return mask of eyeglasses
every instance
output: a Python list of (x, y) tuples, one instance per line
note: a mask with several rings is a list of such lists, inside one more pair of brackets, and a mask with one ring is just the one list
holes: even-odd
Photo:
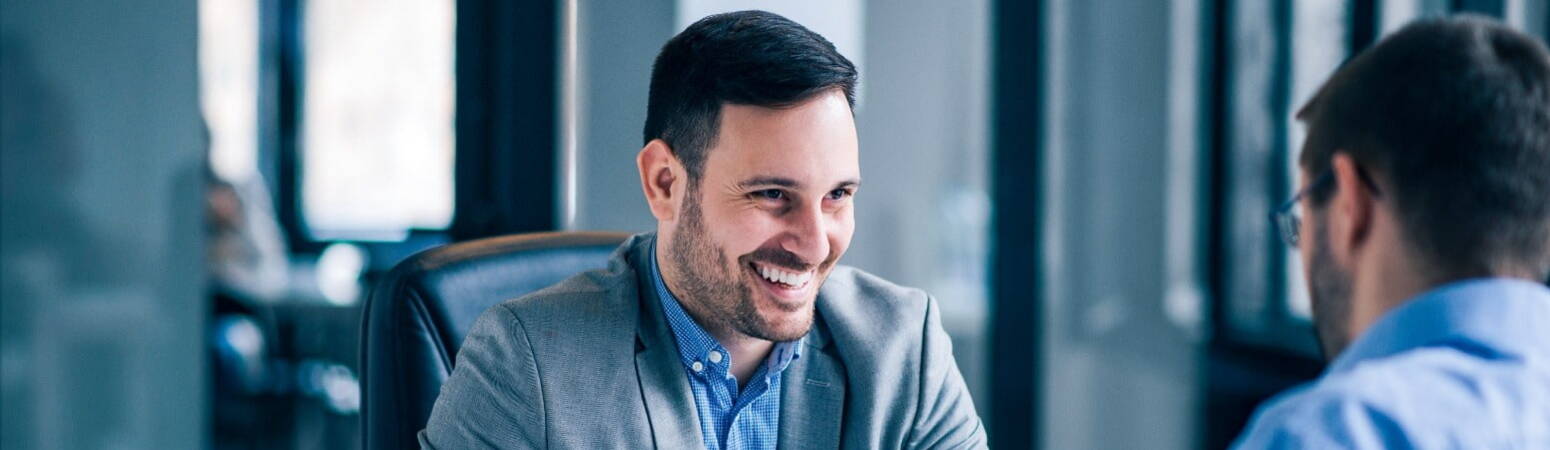
[[(1334, 180), (1334, 173), (1332, 169), (1326, 171), (1271, 213), (1271, 220), (1278, 233), (1286, 244), (1293, 247), (1299, 246), (1301, 218), (1296, 212), (1296, 204), (1309, 193), (1317, 189), (1322, 189), (1322, 185), (1330, 183)], [(1379, 195), (1379, 190), (1376, 184), (1369, 176), (1366, 171), (1358, 167), (1356, 171), (1359, 179), (1372, 193), (1375, 197)]]
[(1327, 170), (1312, 182), (1299, 191), (1290, 199), (1271, 212), (1270, 217), (1273, 225), (1283, 241), (1289, 246), (1295, 247), (1299, 244), (1301, 217), (1296, 211), (1296, 204), (1314, 189), (1321, 189), (1323, 184), (1331, 183), (1335, 176), (1333, 170)]

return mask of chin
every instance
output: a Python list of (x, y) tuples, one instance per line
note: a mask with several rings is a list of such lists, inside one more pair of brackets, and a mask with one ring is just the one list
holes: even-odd
[(814, 312), (813, 303), (809, 302), (806, 306), (800, 308), (796, 311), (760, 311), (759, 318), (761, 339), (779, 342), (792, 341), (802, 338), (810, 331), (814, 320)]

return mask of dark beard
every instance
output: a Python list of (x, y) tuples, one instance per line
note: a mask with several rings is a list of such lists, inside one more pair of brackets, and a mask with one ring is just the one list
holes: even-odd
[(1307, 272), (1313, 319), (1316, 333), (1326, 360), (1332, 360), (1349, 345), (1348, 327), (1351, 311), (1352, 280), (1349, 274), (1342, 271), (1334, 261), (1330, 247), (1327, 227), (1323, 221), (1316, 220), (1312, 244), (1314, 245)]
[[(725, 251), (704, 237), (705, 228), (696, 189), (689, 189), (687, 193), (682, 217), (676, 230), (670, 250), (670, 260), (680, 277), (682, 292), (674, 293), (683, 301), (700, 306), (706, 317), (698, 318), (701, 326), (713, 333), (732, 331), (758, 339), (780, 342), (796, 340), (807, 333), (805, 328), (794, 334), (780, 332), (767, 324), (758, 313), (750, 286), (739, 281), (744, 257), (738, 260), (738, 269), (728, 273), (726, 264), (728, 260)], [(754, 252), (758, 255), (767, 252)]]

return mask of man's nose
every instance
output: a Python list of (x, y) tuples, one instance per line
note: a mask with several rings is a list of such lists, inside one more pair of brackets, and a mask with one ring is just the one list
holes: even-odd
[(802, 258), (804, 262), (814, 266), (820, 264), (827, 259), (830, 250), (827, 234), (830, 227), (828, 216), (817, 206), (792, 211), (787, 217), (789, 229), (787, 238), (782, 242), (782, 248)]

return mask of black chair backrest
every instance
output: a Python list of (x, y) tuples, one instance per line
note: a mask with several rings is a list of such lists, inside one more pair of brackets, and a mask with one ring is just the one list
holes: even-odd
[(512, 235), (458, 243), (423, 251), (400, 262), (379, 281), (364, 305), (360, 355), (363, 449), (417, 449), (416, 433), (425, 426), (442, 384), (450, 374), (457, 351), (475, 319), (489, 307), (554, 284), (580, 272), (606, 267), (609, 254), (630, 235), (621, 233), (589, 232), (559, 232)]

